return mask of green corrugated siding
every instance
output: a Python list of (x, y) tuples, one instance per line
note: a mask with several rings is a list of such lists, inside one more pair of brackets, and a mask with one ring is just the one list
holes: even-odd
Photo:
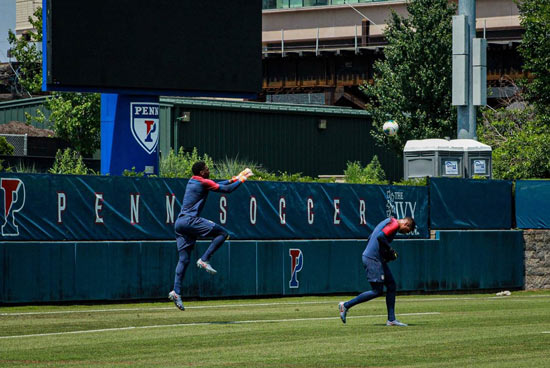
[[(369, 164), (375, 154), (380, 160), (388, 178), (394, 180), (402, 179), (402, 160), (389, 150), (385, 150), (376, 146), (370, 134), (372, 126), (369, 114), (363, 111), (330, 107), (304, 107), (289, 105), (212, 101), (180, 99), (162, 99), (165, 103), (169, 101), (174, 104), (173, 116), (179, 116), (185, 111), (191, 112), (191, 122), (176, 121), (174, 129), (175, 141), (172, 147), (177, 150), (180, 146), (188, 150), (197, 147), (200, 153), (206, 153), (216, 160), (237, 157), (255, 162), (274, 172), (281, 171), (292, 173), (301, 172), (305, 175), (313, 176), (322, 175), (342, 175), (348, 161), (359, 161), (364, 165)], [(327, 130), (318, 129), (319, 119), (327, 119)], [(162, 122), (160, 127), (168, 128)]]
[[(12, 121), (25, 122), (27, 121), (25, 113), (27, 113), (33, 116), (38, 116), (37, 110), (42, 111), (48, 120), (51, 112), (45, 108), (44, 104), (46, 97), (38, 97), (26, 99), (16, 100), (0, 103), (0, 124), (6, 124)], [(48, 121), (44, 124), (34, 122), (30, 123), (35, 127), (40, 128), (51, 128), (52, 124)]]
[(173, 145), (172, 138), (174, 134), (173, 131), (174, 124), (172, 120), (172, 114), (173, 104), (165, 103), (160, 103), (159, 119), (160, 123), (159, 138), (159, 147), (161, 158), (168, 154)]

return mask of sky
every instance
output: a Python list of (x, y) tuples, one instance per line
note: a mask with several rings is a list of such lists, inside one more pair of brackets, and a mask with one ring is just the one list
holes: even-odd
[(0, 62), (7, 62), (7, 50), (9, 49), (8, 36), (8, 30), (10, 29), (15, 30), (16, 16), (16, 0), (0, 0)]

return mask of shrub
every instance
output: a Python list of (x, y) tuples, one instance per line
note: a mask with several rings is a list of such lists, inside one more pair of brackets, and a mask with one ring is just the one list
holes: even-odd
[(415, 178), (405, 179), (398, 182), (394, 182), (393, 185), (413, 186), (427, 186), (428, 184), (428, 177), (424, 177), (420, 178)]
[(123, 176), (132, 177), (142, 177), (144, 176), (144, 172), (136, 172), (135, 166), (130, 170), (125, 169), (122, 174)]
[[(160, 160), (159, 169), (160, 177), (175, 178), (189, 178), (193, 176), (192, 169), (193, 164), (198, 161), (204, 161), (209, 168), (214, 168), (214, 163), (211, 157), (205, 154), (201, 157), (198, 153), (196, 146), (192, 152), (185, 152), (181, 146), (177, 154), (172, 149), (166, 157)], [(215, 172), (211, 172), (211, 178), (216, 178)]]
[(223, 179), (229, 179), (236, 175), (246, 168), (250, 168), (254, 173), (260, 172), (261, 166), (253, 162), (249, 162), (245, 160), (241, 160), (237, 157), (238, 158), (229, 158), (227, 157), (223, 160), (219, 161), (215, 161), (213, 171), (216, 178)]
[(0, 155), (5, 155), (9, 156), (13, 155), (14, 151), (14, 146), (7, 142), (6, 138), (2, 136), (0, 136)]
[(20, 162), (14, 167), (9, 169), (12, 171), (18, 173), (40, 173), (41, 171), (37, 169), (34, 163), (27, 165), (21, 162)]
[(254, 175), (248, 180), (263, 181), (288, 182), (334, 182), (330, 179), (315, 179), (309, 176), (303, 176), (302, 173), (298, 173), (290, 174), (292, 173), (278, 171), (277, 173), (273, 173), (267, 170), (260, 167), (253, 169)]
[(344, 171), (346, 183), (367, 184), (388, 184), (388, 181), (386, 179), (385, 173), (381, 166), (377, 156), (375, 155), (372, 160), (367, 166), (363, 168), (359, 162), (348, 162), (346, 170)]
[(68, 148), (63, 151), (58, 150), (56, 154), (55, 161), (53, 167), (47, 172), (54, 174), (63, 174), (86, 175), (93, 172), (87, 168), (84, 163), (82, 157), (79, 153), (75, 151), (70, 148)]

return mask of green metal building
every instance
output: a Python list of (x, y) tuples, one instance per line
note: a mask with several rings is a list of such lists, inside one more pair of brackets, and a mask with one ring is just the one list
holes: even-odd
[[(343, 175), (348, 161), (359, 161), (366, 166), (376, 154), (389, 180), (400, 180), (403, 176), (403, 165), (401, 159), (394, 153), (382, 147), (376, 146), (370, 134), (372, 128), (371, 117), (367, 111), (338, 107), (267, 103), (160, 97), (160, 132), (159, 146), (162, 158), (172, 149), (178, 151), (181, 147), (188, 152), (196, 147), (201, 154), (206, 153), (214, 159), (237, 158), (254, 162), (273, 172), (301, 173), (313, 177), (320, 175)], [(36, 110), (42, 110), (47, 117), (50, 113), (44, 106), (45, 97), (34, 98), (0, 103), (0, 124), (12, 121), (25, 121), (25, 112), (36, 115)], [(50, 124), (40, 124), (39, 128), (50, 127)]]
[(235, 158), (252, 161), (274, 172), (300, 173), (314, 177), (321, 175), (343, 175), (348, 161), (359, 161), (364, 165), (370, 163), (374, 155), (377, 155), (388, 179), (399, 180), (403, 177), (402, 161), (396, 154), (387, 149), (376, 146), (370, 134), (372, 127), (371, 117), (366, 111), (340, 107), (225, 101), (182, 98), (161, 98), (161, 132), (160, 146), (161, 154), (165, 154), (171, 149), (177, 150), (181, 147), (189, 151), (196, 147), (201, 154), (206, 153), (214, 159)]
[[(6, 124), (12, 121), (26, 122), (26, 114), (33, 116), (38, 116), (37, 110), (41, 110), (48, 119), (51, 113), (43, 106), (47, 97), (43, 96), (31, 98), (7, 101), (5, 102), (0, 102), (0, 124)], [(35, 122), (31, 122), (32, 125), (38, 128), (52, 128), (50, 123), (43, 124)]]

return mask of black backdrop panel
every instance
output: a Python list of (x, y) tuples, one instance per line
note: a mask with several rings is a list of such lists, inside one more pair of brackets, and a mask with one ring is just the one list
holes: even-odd
[(109, 91), (115, 90), (146, 91), (166, 91), (173, 95), (179, 92), (213, 94), (254, 94), (260, 90), (262, 74), (261, 67), (261, 2), (257, 0), (234, 0), (230, 1), (214, 0), (103, 0), (85, 1), (63, 0), (46, 0), (46, 82), (48, 90), (62, 90), (67, 89)]

